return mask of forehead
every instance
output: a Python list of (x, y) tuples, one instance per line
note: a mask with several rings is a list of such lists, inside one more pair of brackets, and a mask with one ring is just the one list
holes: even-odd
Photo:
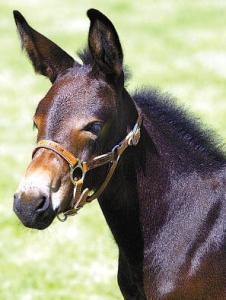
[(90, 69), (87, 67), (79, 67), (72, 69), (66, 74), (55, 82), (48, 92), (44, 99), (39, 104), (36, 111), (36, 117), (46, 117), (48, 122), (59, 123), (73, 117), (79, 121), (80, 118), (88, 120), (90, 118), (104, 119), (109, 117), (116, 109), (116, 94), (111, 86), (101, 79), (97, 79), (90, 75)]

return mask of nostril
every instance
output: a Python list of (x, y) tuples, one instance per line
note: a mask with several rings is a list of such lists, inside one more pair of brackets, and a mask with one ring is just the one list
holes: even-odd
[(49, 203), (49, 198), (45, 196), (43, 196), (39, 201), (38, 205), (36, 206), (36, 210), (37, 212), (41, 212), (45, 211), (48, 207), (50, 202)]
[(14, 196), (14, 204), (13, 205), (14, 211), (18, 211), (20, 206), (20, 202), (18, 193), (15, 193)]
[(45, 195), (44, 197), (42, 197), (37, 207), (36, 206), (36, 210), (42, 209), (43, 205), (44, 206), (46, 199)]
[(14, 197), (14, 202), (19, 202), (20, 198), (19, 194), (17, 193), (15, 193), (13, 197)]

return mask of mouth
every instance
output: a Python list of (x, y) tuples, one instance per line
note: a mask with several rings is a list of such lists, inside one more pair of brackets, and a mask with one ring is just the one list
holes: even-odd
[(65, 196), (64, 194), (60, 194), (60, 196), (58, 199), (58, 195), (52, 195), (52, 202), (53, 210), (55, 211), (56, 215), (60, 214), (70, 209), (73, 201), (73, 189), (71, 188), (69, 192)]

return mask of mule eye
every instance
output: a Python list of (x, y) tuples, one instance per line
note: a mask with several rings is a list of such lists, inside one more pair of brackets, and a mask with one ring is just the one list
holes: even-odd
[(88, 131), (97, 136), (100, 134), (102, 127), (102, 123), (98, 122), (94, 122), (89, 124), (83, 129), (86, 131)]

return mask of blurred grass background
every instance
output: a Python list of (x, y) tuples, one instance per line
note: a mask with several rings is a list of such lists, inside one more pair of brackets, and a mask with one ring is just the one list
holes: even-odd
[(0, 300), (7, 300), (44, 300), (72, 299), (81, 300), (122, 299), (116, 283), (117, 261), (117, 250), (97, 203), (93, 203), (83, 209), (78, 216), (70, 219), (65, 223), (54, 222), (50, 228), (41, 232), (30, 230), (23, 227), (12, 212), (12, 196), (23, 173), (30, 159), (35, 140), (35, 134), (32, 130), (32, 117), (38, 102), (47, 91), (50, 85), (47, 79), (34, 75), (31, 65), (20, 50), (20, 45), (11, 11), (16, 8), (21, 11), (33, 27), (49, 37), (75, 57), (76, 49), (81, 49), (86, 42), (89, 23), (85, 11), (92, 6), (99, 9), (109, 16), (118, 30), (124, 50), (125, 60), (133, 75), (127, 87), (131, 91), (140, 86), (154, 86), (175, 96), (206, 123), (220, 134), (224, 143), (226, 136), (226, 25), (226, 1), (214, 0), (197, 1), (161, 0), (157, 1), (151, 0), (132, 1), (128, 0), (81, 0), (54, 0), (30, 0), (0, 1), (0, 173)]

